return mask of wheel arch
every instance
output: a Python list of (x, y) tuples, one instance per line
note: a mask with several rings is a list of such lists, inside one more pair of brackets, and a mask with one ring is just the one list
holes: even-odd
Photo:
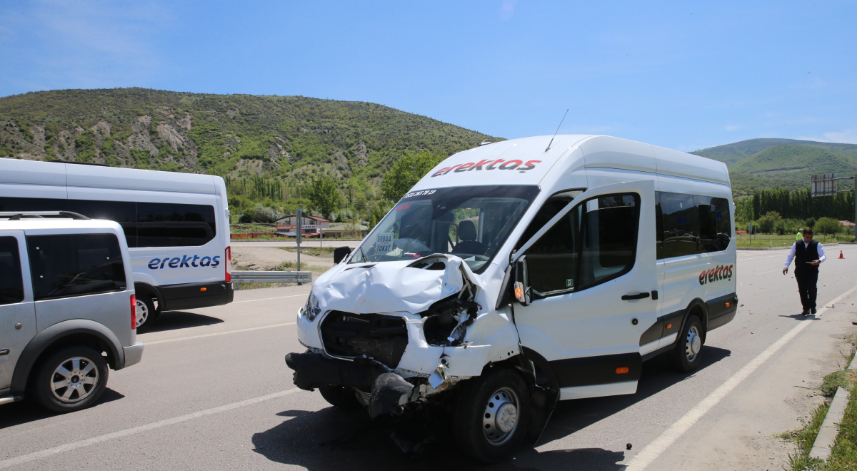
[(694, 298), (689, 304), (685, 310), (685, 313), (683, 317), (681, 329), (678, 331), (682, 333), (689, 317), (693, 314), (698, 316), (703, 327), (703, 331), (701, 335), (704, 342), (708, 328), (708, 308), (706, 303), (701, 298)]
[(141, 282), (134, 282), (135, 295), (144, 294), (152, 298), (158, 302), (158, 311), (162, 311), (165, 304), (164, 298), (160, 291), (154, 286), (147, 283)]
[(24, 393), (29, 385), (34, 368), (49, 355), (58, 349), (73, 345), (84, 345), (92, 347), (98, 351), (107, 353), (107, 363), (115, 370), (123, 369), (125, 362), (124, 351), (118, 339), (108, 328), (94, 321), (83, 319), (76, 319), (58, 323), (44, 330), (35, 336), (22, 351), (14, 370), (10, 389), (12, 393)]

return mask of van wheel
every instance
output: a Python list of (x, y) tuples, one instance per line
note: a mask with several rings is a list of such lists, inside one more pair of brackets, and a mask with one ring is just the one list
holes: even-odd
[(104, 357), (94, 349), (84, 346), (74, 346), (62, 349), (53, 354), (41, 363), (33, 384), (34, 394), (38, 402), (44, 407), (55, 412), (63, 413), (76, 411), (90, 406), (97, 402), (106, 387), (109, 371)]
[(353, 389), (340, 386), (326, 385), (318, 388), (322, 396), (327, 402), (333, 406), (348, 411), (355, 410), (362, 407), (357, 398)]
[(149, 296), (141, 293), (136, 299), (136, 327), (138, 331), (145, 331), (152, 327), (159, 316), (159, 312), (155, 308), (153, 299)]
[(687, 320), (683, 329), (679, 335), (677, 341), (676, 346), (672, 353), (672, 361), (675, 368), (681, 372), (691, 372), (696, 370), (701, 362), (701, 356), (703, 344), (703, 330), (701, 322), (698, 317), (694, 315), (690, 315)]
[(471, 379), (463, 385), (455, 410), (453, 428), (456, 439), (463, 451), (480, 461), (491, 463), (500, 461), (509, 457), (515, 452), (526, 434), (530, 420), (530, 392), (520, 375), (511, 370), (499, 368), (492, 371), (486, 376)]

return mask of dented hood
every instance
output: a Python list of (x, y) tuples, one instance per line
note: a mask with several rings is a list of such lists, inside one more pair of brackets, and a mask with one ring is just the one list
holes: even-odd
[(324, 310), (335, 310), (359, 314), (397, 312), (419, 313), (428, 309), (433, 303), (460, 292), (464, 286), (464, 276), (471, 284), (481, 287), (481, 281), (460, 258), (452, 255), (437, 254), (412, 261), (405, 261), (353, 264), (339, 266), (320, 277), (313, 292), (320, 302), (320, 307)]

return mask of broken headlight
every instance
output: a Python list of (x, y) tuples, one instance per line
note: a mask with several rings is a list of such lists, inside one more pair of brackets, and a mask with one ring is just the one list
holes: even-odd
[(317, 297), (311, 292), (305, 305), (301, 310), (301, 315), (309, 321), (312, 322), (317, 317), (320, 312), (319, 301)]

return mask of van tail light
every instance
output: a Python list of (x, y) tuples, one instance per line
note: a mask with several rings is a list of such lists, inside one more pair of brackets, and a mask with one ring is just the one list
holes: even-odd
[(225, 282), (231, 282), (231, 247), (227, 247), (225, 250)]
[(136, 298), (134, 294), (133, 293), (130, 297), (131, 317), (131, 324), (132, 330), (136, 330), (136, 325), (137, 321), (136, 316)]

